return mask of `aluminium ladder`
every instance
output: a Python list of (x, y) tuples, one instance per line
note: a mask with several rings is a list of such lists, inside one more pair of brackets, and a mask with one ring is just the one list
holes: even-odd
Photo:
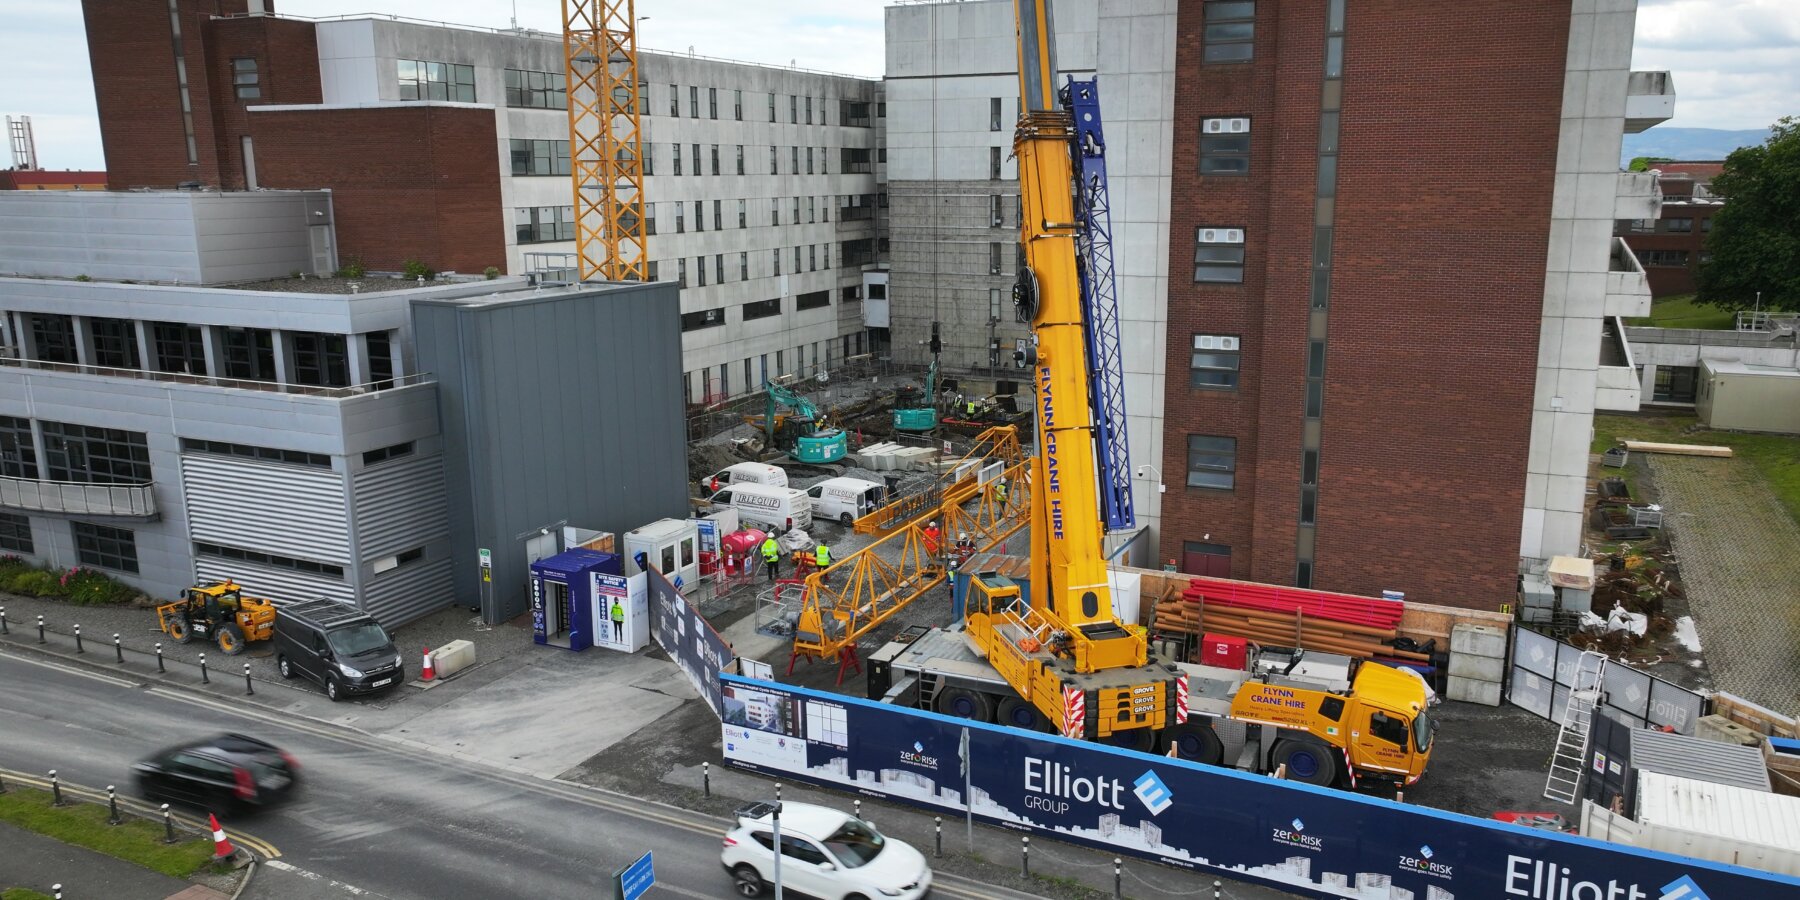
[(1577, 660), (1544, 792), (1544, 797), (1566, 804), (1574, 805), (1585, 766), (1592, 714), (1601, 699), (1606, 654), (1585, 650)]

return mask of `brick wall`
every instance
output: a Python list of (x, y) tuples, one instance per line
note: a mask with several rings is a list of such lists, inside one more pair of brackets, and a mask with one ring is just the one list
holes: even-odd
[[(1566, 2), (1482, 0), (1486, 10), (1382, 0), (1349, 3), (1321, 457), (1314, 586), (1366, 594), (1392, 587), (1432, 603), (1492, 608), (1513, 598), (1549, 222), (1549, 193), (1522, 200), (1510, 185), (1552, 183), (1569, 13)], [(1260, 3), (1254, 63), (1201, 65), (1201, 1), (1183, 0), (1178, 13), (1166, 457), (1173, 462), (1164, 499), (1163, 558), (1178, 557), (1185, 539), (1231, 545), (1234, 576), (1291, 584), (1294, 574), (1318, 113), (1324, 34), (1324, 3)], [(1252, 116), (1252, 174), (1234, 179), (1197, 176), (1197, 125), (1204, 116)], [(1247, 227), (1247, 274), (1243, 286), (1203, 287), (1191, 283), (1194, 230), (1204, 225)], [(1234, 393), (1189, 388), (1189, 337), (1195, 332), (1242, 335), (1240, 386)], [(1238, 437), (1237, 488), (1230, 492), (1185, 488), (1185, 438), (1190, 432)], [(1507, 29), (1483, 26), (1503, 15)]]
[[(211, 21), (208, 33), (207, 83), (213, 111), (214, 154), (219, 161), (219, 183), (225, 190), (246, 190), (241, 138), (249, 132), (247, 106), (286, 104), (316, 104), (322, 102), (315, 29), (313, 23), (264, 17)], [(241, 58), (256, 59), (260, 97), (240, 100), (236, 95), (234, 60)]]
[(251, 112), (249, 120), (263, 187), (303, 189), (332, 188), (340, 260), (359, 259), (371, 269), (396, 270), (412, 258), (440, 271), (479, 272), (488, 266), (505, 267), (505, 250), (494, 110), (421, 104), (360, 109), (333, 109)]

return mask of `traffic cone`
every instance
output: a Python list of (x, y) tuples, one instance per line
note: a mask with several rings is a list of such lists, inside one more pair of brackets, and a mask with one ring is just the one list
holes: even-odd
[(215, 815), (209, 813), (209, 822), (215, 844), (215, 853), (213, 859), (218, 862), (232, 857), (235, 851), (232, 845)]
[(425, 647), (423, 657), (423, 664), (421, 680), (427, 682), (433, 681), (435, 677), (435, 670), (430, 649)]

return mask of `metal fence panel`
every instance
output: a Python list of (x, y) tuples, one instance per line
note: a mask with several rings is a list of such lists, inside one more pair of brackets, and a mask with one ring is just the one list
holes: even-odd
[[(1512, 652), (1507, 699), (1514, 705), (1560, 724), (1583, 650), (1525, 628), (1515, 627), (1512, 636)], [(1609, 662), (1602, 675), (1603, 707), (1620, 720), (1628, 720), (1635, 727), (1669, 727), (1682, 734), (1694, 734), (1697, 719), (1706, 712), (1705, 697), (1622, 663)]]
[(1515, 705), (1544, 718), (1551, 718), (1552, 688), (1553, 683), (1548, 677), (1515, 667), (1507, 699)]
[(1647, 719), (1649, 724), (1656, 727), (1673, 727), (1679, 734), (1694, 735), (1697, 727), (1697, 721), (1705, 712), (1705, 697), (1652, 677), (1650, 684), (1650, 697), (1648, 705)]
[(1514, 628), (1514, 637), (1513, 660), (1516, 665), (1545, 678), (1551, 678), (1554, 674), (1557, 643), (1554, 639), (1523, 628)]
[(1618, 664), (1608, 664), (1605, 669), (1602, 680), (1606, 706), (1641, 726), (1645, 720), (1652, 678), (1646, 673)]

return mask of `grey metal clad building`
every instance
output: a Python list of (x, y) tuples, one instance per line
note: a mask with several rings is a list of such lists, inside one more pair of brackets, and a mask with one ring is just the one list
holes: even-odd
[[(443, 423), (456, 596), (481, 599), (484, 620), (498, 623), (526, 611), (529, 562), (562, 551), (565, 526), (621, 533), (660, 518), (687, 516), (687, 497), (679, 291), (667, 281), (637, 284), (614, 283), (450, 299), (422, 298), (412, 302), (420, 366), (434, 373)], [(492, 551), (492, 582), (484, 594), (477, 557), (480, 549)]]

